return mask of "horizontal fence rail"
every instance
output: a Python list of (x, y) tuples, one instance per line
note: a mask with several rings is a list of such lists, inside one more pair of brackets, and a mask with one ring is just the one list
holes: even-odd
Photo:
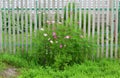
[(36, 31), (41, 29), (42, 28), (50, 28), (51, 24), (53, 27), (60, 23), (66, 26), (73, 25), (74, 25), (76, 29), (80, 29), (84, 32), (84, 36), (92, 37), (96, 42), (98, 46), (97, 48), (97, 52), (96, 56), (99, 57), (104, 57), (109, 58), (107, 57), (114, 58), (119, 58), (120, 56), (120, 10), (119, 5), (120, 1), (118, 0), (1, 0), (0, 3), (0, 50), (1, 52), (5, 52), (16, 53), (17, 51), (26, 52), (27, 52), (30, 47), (32, 50), (32, 38), (36, 35)]

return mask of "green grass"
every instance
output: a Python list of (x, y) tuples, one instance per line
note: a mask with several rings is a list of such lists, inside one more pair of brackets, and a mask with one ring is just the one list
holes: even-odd
[(41, 66), (35, 65), (35, 63), (31, 61), (27, 61), (26, 56), (16, 55), (5, 54), (1, 54), (0, 57), (0, 72), (2, 69), (3, 71), (5, 67), (5, 63), (7, 67), (7, 65), (13, 66), (17, 68), (20, 74), (18, 77), (19, 78), (119, 78), (120, 76), (120, 61), (118, 60), (102, 59), (101, 59), (94, 61), (87, 61), (81, 64), (75, 64), (72, 66), (66, 67), (65, 70), (58, 70), (50, 67), (46, 67), (46, 68)]
[(1, 61), (0, 62), (0, 72), (4, 70), (6, 68), (5, 64)]

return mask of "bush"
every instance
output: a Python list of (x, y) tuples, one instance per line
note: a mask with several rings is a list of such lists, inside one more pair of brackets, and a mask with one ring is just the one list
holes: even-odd
[(29, 53), (30, 58), (28, 59), (33, 59), (38, 64), (45, 66), (53, 66), (60, 69), (64, 69), (65, 66), (72, 65), (75, 63), (79, 63), (83, 62), (88, 59), (90, 59), (94, 52), (95, 51), (94, 44), (91, 40), (83, 36), (82, 32), (80, 30), (76, 30), (72, 27), (67, 27), (60, 25), (56, 28), (51, 29), (53, 30), (46, 29), (42, 29), (39, 31), (37, 33), (36, 37), (34, 37), (33, 42), (34, 46), (33, 44), (33, 51)]

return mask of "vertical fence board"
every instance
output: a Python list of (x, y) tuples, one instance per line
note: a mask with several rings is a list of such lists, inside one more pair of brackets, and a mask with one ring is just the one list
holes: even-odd
[(4, 20), (4, 28), (3, 26), (4, 32), (4, 36), (3, 34), (4, 38), (4, 51), (6, 51), (7, 47), (7, 42), (6, 38), (7, 40), (7, 36), (6, 23), (6, 9), (5, 11), (6, 5), (5, 0), (3, 0), (3, 4), (4, 12), (4, 18), (3, 16)]
[(26, 11), (25, 12), (25, 27), (26, 39), (26, 53), (28, 50), (28, 13), (27, 9), (28, 5), (28, 1), (26, 0), (25, 1), (26, 6), (25, 4)]
[(114, 1), (115, 0), (112, 0), (112, 8), (111, 9), (112, 13), (111, 20), (112, 18), (111, 23), (111, 42), (110, 53), (110, 57), (113, 58), (113, 37), (114, 33), (113, 35), (114, 31), (114, 25), (113, 21), (114, 17), (114, 3), (113, 5)]
[(86, 36), (86, 0), (84, 0), (84, 25), (83, 26), (84, 36)]
[(63, 26), (64, 24), (64, 0), (62, 0), (61, 4), (62, 2), (62, 15), (61, 18)]
[(115, 12), (116, 16), (115, 19), (116, 17), (115, 22), (115, 58), (119, 57), (118, 56), (118, 10), (119, 4), (119, 0), (115, 0), (116, 2), (116, 14)]
[(88, 37), (90, 37), (91, 33), (90, 34), (91, 30), (91, 0), (87, 1), (89, 2), (89, 6), (87, 7), (89, 7), (88, 16)]
[[(2, 43), (2, 10), (0, 10), (0, 47), (0, 52), (2, 52), (2, 47), (3, 49), (2, 45), (3, 41)], [(0, 5), (0, 9), (2, 8), (2, 5)]]
[(55, 24), (55, 0), (52, 0), (52, 28), (54, 28)]
[(37, 24), (37, 2), (38, 1), (34, 0), (34, 35), (36, 36)]
[(78, 5), (77, 7), (77, 2), (76, 1), (78, 0), (74, 0), (75, 2), (75, 16), (74, 20), (75, 22), (74, 23), (76, 31), (78, 27), (77, 15), (78, 11), (77, 12)]
[[(50, 5), (48, 5), (48, 17), (47, 21), (48, 29), (50, 29), (50, 23), (51, 19), (50, 21), (51, 17), (50, 9)], [(50, 4), (50, 0), (48, 0), (48, 4)]]
[(102, 57), (104, 57), (104, 24), (105, 26), (104, 22), (105, 24), (104, 20), (105, 22), (104, 17), (104, 13), (105, 15), (104, 10), (104, 0), (102, 2), (102, 33), (101, 31), (102, 35), (101, 40), (102, 46), (101, 44), (102, 48), (102, 52), (100, 53), (102, 53)]
[[(29, 10), (30, 14), (29, 12), (30, 16), (30, 21), (29, 19), (30, 23), (30, 48), (32, 51), (32, 25), (33, 27), (32, 22), (33, 22), (32, 19), (33, 19), (32, 16), (32, 11), (33, 13), (32, 8), (32, 1), (30, 2), (29, 0), (29, 2), (30, 12)], [(40, 1), (41, 0), (39, 0), (39, 1)]]
[(98, 5), (97, 18), (97, 46), (98, 44), (97, 53), (97, 57), (100, 57), (100, 12), (101, 14), (100, 9), (100, 1), (98, 1)]
[[(68, 10), (69, 0), (66, 0), (66, 14), (65, 18), (66, 16), (66, 22), (68, 19)], [(67, 21), (66, 23), (65, 23), (67, 27), (68, 25)], [(72, 3), (72, 2), (71, 1), (71, 3)], [(70, 12), (70, 14), (71, 14), (71, 13)]]
[(41, 10), (41, 0), (37, 0), (39, 1), (39, 15), (38, 13), (39, 17), (39, 29), (41, 29), (41, 13), (42, 15)]
[[(19, 17), (19, 11), (18, 9), (17, 12), (17, 46), (19, 47), (17, 47), (19, 51), (20, 46), (19, 48), (20, 42), (20, 34), (19, 33), (20, 29), (19, 26), (20, 28)], [(19, 0), (17, 0), (17, 8), (19, 9)]]
[(74, 11), (73, 4), (73, 0), (71, 0), (69, 4), (70, 8), (69, 6), (70, 12), (69, 10), (70, 14), (70, 24), (72, 27), (73, 23), (73, 15)]
[(107, 6), (108, 4), (107, 11), (106, 15), (107, 14), (106, 16), (106, 21), (107, 19), (106, 24), (106, 58), (108, 58), (109, 54), (108, 55), (109, 51), (109, 25), (110, 27), (109, 22), (109, 1), (108, 3)]
[(81, 29), (82, 25), (82, 1), (79, 1), (79, 29)]
[(9, 37), (8, 35), (9, 39), (9, 51), (12, 52), (12, 48), (11, 39), (11, 17), (10, 4), (11, 2), (8, 0), (8, 33)]
[(12, 22), (13, 24), (12, 25), (13, 29), (12, 27), (13, 35), (13, 51), (15, 55), (16, 49), (16, 43), (15, 30), (16, 29), (15, 22), (15, 12), (14, 7), (15, 9), (15, 2), (14, 4), (15, 0), (13, 0), (12, 3)]
[(59, 13), (60, 15), (59, 9), (60, 5), (58, 4), (60, 4), (60, 0), (57, 0), (57, 24), (59, 24), (59, 16), (60, 18)]
[(92, 36), (94, 39), (95, 31), (95, 19), (96, 11), (95, 10), (96, 2), (97, 1), (93, 0), (93, 10), (92, 17), (93, 15), (92, 22)]
[(24, 12), (23, 7), (24, 9), (23, 5), (23, 1), (25, 0), (21, 0), (21, 27), (22, 37), (21, 41), (22, 39), (22, 51), (24, 51)]

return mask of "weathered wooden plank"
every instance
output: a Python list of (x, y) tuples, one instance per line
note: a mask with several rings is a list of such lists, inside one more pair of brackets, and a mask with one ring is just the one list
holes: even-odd
[[(86, 0), (84, 0), (84, 25), (83, 26), (84, 36), (86, 36)], [(93, 17), (93, 19), (94, 19), (94, 18)]]
[(108, 4), (106, 15), (107, 13), (106, 18), (106, 58), (110, 57), (109, 56), (109, 25), (110, 27), (109, 22), (109, 1), (108, 3), (107, 6)]
[(15, 30), (16, 29), (15, 22), (15, 11), (14, 10), (15, 6), (15, 2), (14, 4), (15, 0), (13, 0), (12, 3), (12, 19), (13, 27), (12, 25), (13, 35), (13, 52), (15, 55), (16, 51), (16, 43)]
[(114, 23), (115, 21), (115, 58), (119, 57), (118, 56), (118, 11), (119, 7), (118, 9), (119, 5), (119, 0), (115, 0), (116, 4), (116, 11), (115, 15), (116, 15), (115, 19)]
[(79, 29), (83, 28), (82, 27), (82, 1), (79, 1)]
[[(19, 47), (20, 41), (20, 27), (19, 16), (20, 12), (19, 14), (19, 10), (17, 12), (17, 47), (19, 51), (20, 45)], [(17, 7), (19, 8), (19, 0), (17, 0)]]
[[(101, 41), (102, 45), (101, 43), (102, 49), (101, 48), (102, 57), (104, 57), (104, 32), (105, 26), (104, 28), (105, 24), (104, 20), (105, 22), (104, 17), (105, 14), (103, 9), (102, 12), (102, 28), (101, 26), (102, 30), (102, 34)], [(104, 8), (104, 5), (105, 1), (103, 0), (102, 3), (102, 8)]]
[(28, 1), (26, 0), (25, 1), (26, 6), (25, 4), (26, 11), (25, 14), (25, 20), (26, 24), (25, 22), (25, 27), (26, 39), (26, 53), (28, 50), (28, 13), (27, 9), (28, 5)]
[[(97, 46), (98, 44), (97, 52), (97, 56), (99, 59), (100, 55), (100, 12), (101, 14), (100, 10), (98, 10), (97, 13)], [(100, 8), (100, 1), (98, 1), (98, 9), (101, 9)]]
[(111, 3), (112, 8), (111, 12), (112, 10), (112, 14), (111, 19), (113, 19), (109, 22), (111, 22), (111, 40), (110, 53), (110, 57), (113, 58), (113, 46), (114, 34), (114, 0), (112, 0), (112, 5)]
[[(88, 8), (89, 6), (88, 15), (88, 37), (90, 37), (91, 33), (91, 0), (89, 0), (89, 4)], [(99, 7), (98, 6), (98, 8), (99, 8)]]
[[(0, 51), (3, 52), (3, 48), (2, 43), (3, 45), (2, 38), (3, 38), (2, 33), (2, 11), (0, 10)], [(2, 5), (0, 5), (0, 9), (2, 7)]]
[(92, 36), (94, 39), (95, 31), (95, 19), (96, 11), (95, 10), (96, 6), (96, 2), (97, 1), (93, 0), (93, 12), (92, 17), (93, 15), (92, 22)]
[(7, 11), (5, 10), (6, 6), (5, 0), (3, 0), (3, 4), (4, 12), (4, 20), (3, 18), (4, 22), (4, 28), (3, 26), (4, 30), (4, 36), (3, 34), (4, 38), (4, 51), (8, 50), (7, 49), (7, 30), (6, 21), (6, 17)]
[[(33, 31), (32, 26), (33, 26), (32, 23), (33, 22), (32, 19), (33, 19), (32, 14), (33, 16), (32, 11), (32, 4), (31, 6), (32, 2), (29, 1), (29, 5), (31, 10), (29, 11), (30, 13), (29, 12), (30, 16), (30, 48), (32, 51), (32, 29)], [(40, 1), (41, 0), (39, 0), (39, 1)], [(39, 23), (39, 25), (40, 25), (40, 24)]]
[(21, 27), (22, 37), (21, 41), (22, 39), (22, 50), (24, 53), (24, 13), (23, 6), (24, 8), (23, 1), (25, 0), (21, 0), (20, 4), (21, 2), (21, 9), (22, 7), (21, 12)]

